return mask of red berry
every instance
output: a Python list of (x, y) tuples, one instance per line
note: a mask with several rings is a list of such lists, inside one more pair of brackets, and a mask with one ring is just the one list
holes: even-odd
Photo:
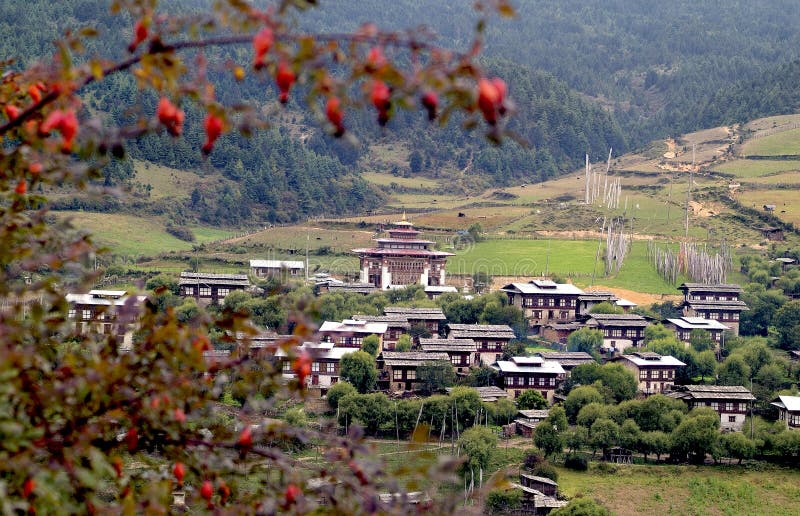
[(173, 136), (178, 136), (182, 133), (182, 128), (185, 116), (183, 111), (178, 108), (166, 97), (162, 97), (159, 102), (156, 113), (160, 123), (162, 123), (166, 128), (169, 134)]
[(182, 485), (185, 474), (185, 466), (180, 462), (176, 462), (173, 469), (173, 473), (179, 485)]
[(257, 70), (263, 68), (265, 65), (264, 58), (267, 52), (269, 51), (273, 44), (274, 40), (273, 31), (268, 27), (266, 27), (254, 36), (252, 44), (255, 53), (254, 58), (254, 66)]
[(209, 480), (205, 480), (201, 486), (200, 493), (201, 497), (207, 501), (210, 501), (213, 495), (213, 488), (212, 484)]
[(220, 496), (221, 504), (225, 504), (230, 496), (231, 492), (230, 488), (227, 485), (224, 480), (220, 479), (219, 484), (218, 491)]
[(186, 420), (186, 415), (183, 409), (179, 408), (175, 408), (174, 411), (174, 417), (176, 421), (180, 423), (184, 423)]
[(27, 183), (25, 179), (21, 179), (18, 183), (15, 189), (15, 192), (20, 195), (24, 195), (27, 191)]
[(428, 115), (428, 119), (432, 121), (436, 118), (437, 114), (438, 104), (438, 98), (437, 94), (433, 91), (428, 91), (421, 97), (421, 102), (423, 106), (427, 111)]
[(302, 491), (299, 487), (294, 484), (289, 484), (285, 491), (285, 507), (295, 504), (298, 498), (302, 495)]
[(204, 155), (209, 155), (216, 140), (218, 139), (222, 132), (223, 124), (222, 120), (209, 112), (204, 121), (204, 127), (206, 134), (206, 139), (202, 147), (202, 151)]
[(34, 479), (29, 477), (24, 481), (22, 490), (24, 498), (29, 498), (33, 493), (36, 486), (36, 483)]
[(70, 109), (65, 111), (55, 110), (49, 114), (40, 127), (41, 134), (49, 134), (52, 130), (56, 129), (61, 133), (62, 139), (62, 151), (69, 152), (71, 149), (73, 141), (78, 131), (78, 121), (74, 111)]
[(497, 109), (501, 96), (500, 92), (492, 81), (481, 77), (478, 83), (478, 106), (481, 111), (486, 122), (493, 126), (497, 120)]
[(126, 434), (126, 442), (129, 452), (133, 453), (136, 449), (138, 445), (138, 431), (135, 427), (131, 427)]
[(296, 79), (295, 73), (284, 60), (279, 65), (276, 75), (276, 80), (280, 94), (279, 98), (280, 102), (285, 104), (288, 100), (289, 91)]
[(337, 97), (334, 96), (329, 98), (326, 104), (326, 109), (325, 109), (327, 118), (336, 130), (334, 134), (337, 138), (343, 135), (345, 131), (343, 124), (343, 114), (341, 106), (341, 100)]
[(133, 30), (133, 37), (131, 42), (128, 47), (129, 52), (134, 52), (140, 43), (146, 39), (148, 35), (148, 30), (143, 21), (139, 19), (135, 24)]
[(307, 351), (303, 350), (295, 359), (292, 365), (294, 371), (298, 378), (299, 385), (304, 385), (306, 378), (311, 374), (311, 364), (312, 360)]
[(29, 164), (29, 170), (31, 174), (35, 175), (40, 174), (43, 168), (42, 164), (39, 162), (33, 162)]
[(27, 91), (29, 95), (36, 104), (41, 100), (41, 96), (42, 90), (41, 86), (38, 82), (37, 84), (33, 84), (28, 87)]
[(15, 120), (19, 115), (20, 111), (18, 107), (11, 104), (6, 104), (4, 107), (5, 114), (9, 121)]
[(251, 428), (247, 424), (240, 434), (237, 442), (238, 446), (244, 448), (248, 448), (252, 446), (253, 442), (252, 437), (252, 433)]
[(114, 457), (112, 461), (112, 465), (116, 473), (116, 475), (119, 479), (122, 475), (123, 465), (122, 461), (120, 457)]
[(373, 83), (371, 94), (371, 101), (378, 111), (378, 121), (381, 126), (385, 126), (389, 119), (388, 112), (391, 104), (390, 101), (391, 92), (387, 85), (383, 81), (377, 80)]
[(382, 49), (379, 47), (373, 47), (369, 52), (367, 56), (366, 63), (366, 71), (369, 73), (373, 73), (384, 68), (387, 64), (387, 60), (384, 55)]

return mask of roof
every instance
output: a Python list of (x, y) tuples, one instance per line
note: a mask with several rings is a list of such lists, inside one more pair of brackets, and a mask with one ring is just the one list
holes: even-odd
[(678, 399), (695, 400), (717, 400), (721, 399), (730, 400), (745, 400), (752, 401), (756, 399), (748, 389), (742, 386), (721, 386), (699, 385), (676, 385), (668, 396)]
[[(306, 342), (297, 348), (307, 351), (313, 360), (325, 360), (338, 361), (345, 355), (357, 351), (356, 349), (344, 347), (338, 347), (331, 345), (331, 343)], [(274, 355), (277, 357), (285, 357), (289, 355), (283, 348), (279, 348)]]
[(128, 292), (124, 290), (109, 290), (93, 289), (89, 291), (89, 294), (95, 297), (99, 297), (118, 298), (125, 296)]
[(115, 306), (120, 307), (126, 305), (129, 301), (136, 305), (143, 303), (147, 298), (147, 296), (143, 295), (108, 298), (94, 296), (91, 293), (81, 294), (70, 293), (65, 296), (66, 301), (73, 305)]
[(616, 297), (612, 292), (608, 291), (596, 290), (594, 291), (586, 291), (578, 296), (579, 301), (616, 301)]
[(319, 328), (320, 333), (326, 332), (349, 333), (374, 334), (382, 334), (386, 332), (388, 328), (387, 323), (379, 322), (371, 322), (360, 320), (345, 319), (343, 322), (325, 321)]
[(549, 280), (533, 280), (528, 283), (512, 283), (501, 288), (500, 290), (508, 292), (518, 292), (524, 294), (543, 294), (576, 295), (583, 295), (584, 291), (572, 284), (561, 284), (555, 283)]
[(398, 314), (404, 315), (409, 319), (443, 320), (447, 320), (441, 308), (410, 307), (390, 306), (384, 308), (385, 315)]
[(708, 319), (697, 317), (681, 317), (679, 318), (667, 319), (668, 322), (682, 329), (693, 329), (716, 330), (724, 331), (730, 328), (716, 320)]
[(448, 324), (449, 332), (449, 336), (456, 339), (469, 338), (489, 338), (512, 339), (516, 337), (510, 326), (506, 325), (492, 325), (470, 324), (456, 324), (452, 323)]
[(396, 249), (374, 248), (358, 248), (350, 250), (356, 254), (376, 255), (399, 256), (426, 257), (443, 257), (454, 256), (454, 254), (448, 252), (418, 249)]
[(741, 293), (742, 289), (740, 285), (736, 284), (708, 284), (687, 282), (682, 284), (677, 288), (680, 290), (710, 292), (734, 292)]
[(785, 409), (790, 412), (800, 412), (800, 396), (793, 396), (781, 395), (772, 402), (771, 405), (781, 408)]
[(786, 257), (778, 257), (780, 258), (776, 258), (775, 261), (780, 262), (786, 264), (790, 264), (795, 262), (795, 259)]
[(526, 418), (535, 419), (544, 419), (549, 417), (549, 410), (537, 410), (533, 409), (531, 410), (520, 410), (517, 412)]
[(676, 367), (685, 366), (686, 364), (671, 356), (663, 356), (656, 353), (644, 352), (639, 352), (628, 355), (621, 355), (611, 360), (625, 359), (640, 367), (645, 366), (674, 366)]
[(477, 346), (473, 339), (442, 339), (420, 338), (419, 341), (421, 348), (426, 352), (433, 352), (437, 351), (446, 352), (477, 352)]
[(368, 294), (377, 291), (378, 289), (375, 285), (368, 283), (328, 283), (328, 292), (341, 291), (359, 293)]
[(545, 484), (558, 487), (558, 483), (549, 478), (522, 473), (519, 474), (522, 479), (523, 477), (534, 482)]
[(589, 353), (583, 352), (538, 352), (534, 354), (548, 360), (552, 360), (557, 362), (563, 366), (561, 367), (572, 367), (583, 364), (596, 362), (594, 358)]
[(450, 358), (446, 353), (408, 352), (396, 352), (384, 351), (381, 356), (385, 365), (394, 367), (399, 366), (418, 366), (424, 363), (434, 361), (444, 361), (450, 364)]
[(424, 289), (425, 292), (436, 293), (459, 292), (456, 287), (449, 285), (442, 285), (440, 286), (426, 286)]
[(520, 357), (512, 357), (511, 361), (498, 361), (491, 365), (492, 368), (504, 374), (514, 373), (545, 374), (565, 374), (565, 371), (559, 363), (554, 361), (546, 361), (540, 358), (538, 362), (529, 360), (519, 361)]
[(638, 304), (634, 302), (621, 298), (620, 298), (614, 303), (618, 306), (623, 307), (633, 307), (638, 306)]
[(292, 261), (270, 260), (251, 259), (249, 262), (251, 268), (269, 268), (280, 269), (284, 268), (291, 269), (304, 269), (305, 265), (303, 261)]
[(211, 284), (220, 285), (241, 286), (245, 287), (250, 286), (250, 282), (248, 276), (244, 274), (221, 274), (205, 273), (181, 272), (180, 276), (179, 285), (188, 285)]
[(598, 326), (613, 326), (636, 327), (645, 327), (649, 325), (649, 322), (642, 316), (635, 314), (589, 314), (589, 320), (586, 324), (591, 324), (592, 320), (596, 322)]
[(683, 303), (695, 310), (737, 310), (741, 311), (745, 310), (749, 310), (747, 306), (743, 301), (739, 300), (716, 301), (710, 300), (690, 300)]
[(406, 317), (398, 315), (382, 315), (376, 316), (370, 315), (356, 314), (352, 316), (352, 320), (372, 322), (386, 323), (388, 327), (394, 328), (399, 327), (406, 329), (410, 329), (411, 326)]
[[(510, 398), (511, 396), (508, 392), (501, 388), (494, 386), (484, 386), (480, 387), (471, 387), (478, 391), (481, 401), (487, 402), (496, 401), (502, 398)], [(452, 386), (445, 389), (449, 393), (453, 390)]]
[(537, 490), (523, 486), (517, 483), (511, 483), (510, 485), (514, 488), (522, 490), (526, 494), (533, 496), (534, 500), (534, 507), (539, 508), (555, 509), (563, 507), (569, 504), (569, 501), (565, 500), (561, 500), (545, 495)]

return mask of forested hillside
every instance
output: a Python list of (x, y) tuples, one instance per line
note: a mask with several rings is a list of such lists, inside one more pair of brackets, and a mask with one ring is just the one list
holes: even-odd
[[(594, 160), (603, 159), (611, 146), (617, 155), (650, 139), (752, 117), (791, 111), (798, 105), (793, 85), (800, 66), (788, 64), (799, 55), (800, 31), (785, 20), (798, 9), (791, 0), (758, 1), (650, 3), (635, 0), (533, 1), (516, 2), (518, 14), (513, 20), (492, 20), (485, 35), (484, 64), (490, 72), (505, 78), (517, 110), (508, 128), (529, 144), (523, 147), (508, 139), (500, 149), (486, 142), (480, 130), (465, 132), (457, 119), (443, 127), (426, 123), (422, 112), (398, 112), (386, 131), (379, 127), (372, 112), (347, 112), (346, 125), (357, 141), (348, 143), (327, 136), (296, 94), (284, 110), (277, 105), (275, 88), (269, 77), (249, 75), (245, 81), (235, 82), (228, 68), (207, 70), (217, 85), (217, 95), (227, 101), (243, 101), (274, 113), (274, 128), (248, 138), (232, 135), (221, 138), (210, 160), (203, 160), (197, 149), (201, 140), (200, 114), (188, 106), (185, 139), (152, 136), (130, 145), (131, 157), (207, 176), (216, 175), (226, 178), (190, 189), (184, 199), (167, 207), (175, 219), (227, 225), (291, 221), (318, 214), (343, 214), (379, 207), (384, 194), (361, 178), (360, 173), (382, 165), (381, 171), (402, 175), (412, 172), (446, 177), (456, 190), (544, 180), (581, 166), (585, 152)], [(6, 0), (0, 7), (0, 59), (19, 56), (26, 62), (52, 53), (52, 44), (66, 28), (90, 25), (100, 30), (99, 39), (88, 43), (88, 54), (102, 48), (103, 55), (124, 56), (132, 21), (109, 14), (108, 0), (61, 0), (57, 9), (43, 0)], [(463, 50), (470, 40), (476, 17), (467, 0), (443, 3), (430, 0), (341, 0), (325, 3), (301, 21), (306, 29), (323, 32), (346, 30), (368, 20), (387, 27), (412, 28), (424, 23), (440, 35), (439, 44)], [(86, 93), (86, 109), (108, 113), (117, 123), (132, 119), (127, 107), (142, 95), (133, 80), (115, 79)], [(135, 182), (130, 162), (113, 164), (107, 171), (107, 183)], [(381, 161), (381, 145), (396, 145), (401, 155), (388, 165)], [(223, 50), (243, 64), (250, 61), (250, 48)], [(167, 7), (190, 11), (203, 0), (183, 0)], [(144, 97), (142, 105), (154, 108), (157, 99)]]

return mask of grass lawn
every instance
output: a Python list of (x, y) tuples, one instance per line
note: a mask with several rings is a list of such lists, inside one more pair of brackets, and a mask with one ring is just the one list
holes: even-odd
[(410, 188), (431, 189), (440, 188), (439, 182), (433, 179), (420, 176), (405, 177), (397, 176), (388, 173), (370, 172), (361, 173), (362, 178), (371, 183), (382, 186), (388, 186), (394, 183), (400, 186)]
[(134, 256), (150, 256), (171, 251), (181, 251), (190, 250), (196, 244), (220, 239), (232, 235), (231, 231), (215, 228), (191, 228), (196, 238), (196, 243), (182, 241), (167, 233), (163, 223), (157, 219), (124, 214), (81, 212), (55, 212), (58, 217), (71, 218), (74, 227), (92, 234), (96, 242), (103, 246), (108, 247), (113, 253)]
[(749, 140), (742, 145), (740, 152), (743, 155), (795, 155), (800, 154), (800, 129), (793, 129), (766, 136)]
[(782, 220), (788, 222), (795, 224), (800, 224), (800, 205), (797, 201), (797, 191), (792, 189), (788, 189), (760, 190), (744, 191), (739, 195), (738, 199), (743, 205), (755, 208), (761, 210), (763, 205), (772, 204), (776, 206), (775, 210), (773, 214)]
[(152, 163), (139, 160), (134, 160), (135, 180), (143, 184), (153, 186), (149, 197), (156, 199), (167, 197), (187, 198), (193, 187), (197, 184), (203, 181), (203, 177), (188, 171), (170, 168)]
[(576, 472), (559, 467), (559, 490), (568, 497), (583, 496), (596, 499), (613, 512), (620, 515), (637, 514), (653, 514), (664, 515), (679, 514), (706, 515), (711, 514), (740, 515), (797, 514), (800, 497), (800, 470), (766, 466), (762, 468), (739, 466), (654, 466), (634, 465), (617, 467), (615, 473), (602, 473), (593, 468), (590, 472)]
[(795, 171), (800, 170), (800, 161), (770, 160), (754, 160), (740, 159), (721, 163), (713, 167), (713, 171), (729, 174), (733, 174), (737, 177), (744, 178), (751, 178), (774, 174), (786, 171)]

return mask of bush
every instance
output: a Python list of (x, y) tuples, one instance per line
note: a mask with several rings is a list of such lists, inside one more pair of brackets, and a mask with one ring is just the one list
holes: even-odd
[(566, 468), (571, 469), (577, 471), (588, 471), (588, 460), (584, 456), (572, 453), (566, 456), (564, 464)]
[(557, 482), (558, 478), (558, 474), (555, 468), (548, 462), (538, 463), (538, 465), (530, 471), (533, 475), (548, 478), (556, 482)]
[(494, 490), (489, 492), (487, 496), (485, 506), (487, 513), (492, 514), (502, 514), (508, 511), (517, 509), (521, 507), (522, 499), (522, 492), (517, 488), (512, 490)]
[(185, 227), (168, 224), (166, 227), (166, 231), (173, 236), (181, 240), (188, 242), (195, 242), (195, 237), (191, 230)]
[(332, 410), (336, 410), (341, 399), (350, 394), (356, 394), (357, 392), (356, 388), (348, 382), (344, 381), (340, 381), (333, 385), (327, 392), (327, 403)]

